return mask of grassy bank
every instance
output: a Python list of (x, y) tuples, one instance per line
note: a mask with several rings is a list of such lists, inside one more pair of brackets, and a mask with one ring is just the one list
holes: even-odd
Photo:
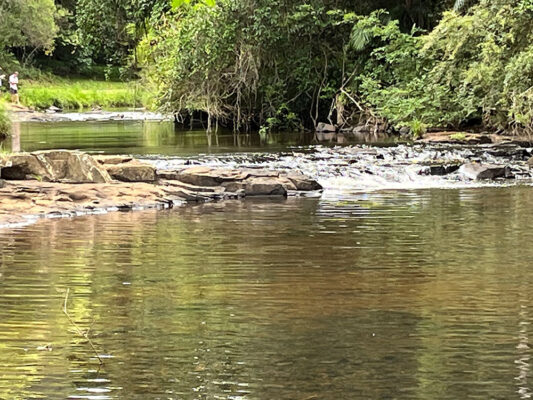
[(5, 137), (10, 131), (11, 127), (11, 121), (6, 108), (2, 100), (0, 98), (0, 139)]
[(138, 83), (134, 82), (114, 82), (90, 80), (82, 80), (54, 78), (55, 79), (40, 81), (24, 81), (22, 77), (20, 87), (20, 100), (23, 105), (40, 109), (44, 109), (53, 105), (60, 108), (77, 110), (95, 107), (109, 108), (116, 107), (140, 107), (147, 104), (147, 98), (146, 94)]

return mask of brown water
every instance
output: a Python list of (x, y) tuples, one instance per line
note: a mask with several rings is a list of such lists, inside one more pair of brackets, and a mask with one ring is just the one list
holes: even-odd
[[(159, 212), (150, 211), (43, 221), (23, 229), (0, 232), (0, 399), (299, 399), (524, 399), (532, 397), (530, 336), (533, 322), (533, 190), (529, 187), (448, 190), (397, 191), (355, 196), (341, 201), (316, 199), (263, 200), (209, 204)], [(67, 287), (71, 292), (67, 310), (80, 329), (87, 330), (104, 363), (100, 367), (88, 342), (77, 333), (61, 310)]]

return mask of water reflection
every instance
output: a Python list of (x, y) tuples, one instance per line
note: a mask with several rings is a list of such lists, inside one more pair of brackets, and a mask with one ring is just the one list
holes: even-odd
[[(313, 133), (297, 132), (269, 133), (263, 136), (258, 133), (236, 134), (230, 131), (223, 131), (208, 133), (203, 130), (194, 131), (176, 130), (172, 122), (140, 121), (96, 121), (90, 122), (23, 123), (17, 125), (19, 136), (16, 142), (4, 144), (8, 150), (15, 150), (19, 148), (24, 151), (31, 151), (49, 149), (75, 149), (92, 152), (103, 152), (111, 154), (154, 154), (187, 156), (202, 153), (253, 152), (282, 151), (292, 146), (301, 146), (322, 143), (341, 143), (340, 139), (333, 141)], [(358, 142), (353, 138), (342, 140), (345, 144)], [(384, 141), (384, 138), (374, 138), (370, 141)], [(362, 137), (360, 141), (367, 140)]]
[[(529, 187), (496, 189), (386, 192), (340, 200), (299, 199), (216, 203), (157, 212), (120, 213), (67, 220), (43, 221), (28, 228), (0, 233), (0, 358), (1, 366), (0, 398), (285, 399), (342, 399), (347, 398), (446, 399), (527, 398), (531, 392), (529, 377), (531, 350), (528, 343), (532, 320), (529, 310), (533, 286), (530, 265), (533, 255), (531, 230), (533, 195)], [(99, 352), (109, 357), (100, 369), (88, 343), (76, 333), (61, 311), (66, 287), (73, 293), (68, 310), (82, 329), (88, 329)]]

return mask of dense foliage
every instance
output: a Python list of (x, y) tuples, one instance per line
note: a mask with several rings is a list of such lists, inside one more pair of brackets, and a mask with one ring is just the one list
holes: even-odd
[(455, 2), (456, 11), (445, 12), (440, 22), (429, 32), (421, 29), (432, 25), (422, 20), (410, 19), (410, 26), (394, 15), (398, 11), (370, 11), (372, 7), (362, 3), (355, 7), (340, 2), (330, 3), (324, 0), (304, 1), (221, 0), (213, 8), (199, 2), (182, 7), (151, 31), (139, 48), (144, 57), (146, 75), (163, 107), (187, 115), (194, 111), (206, 112), (208, 121), (215, 120), (237, 127), (290, 128), (328, 120), (339, 124), (356, 123), (361, 120), (373, 123), (387, 122), (397, 127), (407, 126), (415, 133), (422, 133), (426, 127), (454, 127), (483, 123), (485, 127), (529, 131), (532, 125), (532, 12), (531, 0), (483, 0), (479, 3), (462, 1)]
[(429, 34), (416, 37), (400, 33), (393, 23), (382, 25), (373, 20), (366, 31), (374, 44), (371, 53), (371, 62), (367, 64), (365, 73), (360, 76), (360, 90), (370, 106), (375, 108), (379, 114), (395, 124), (411, 126), (421, 130), (423, 126), (458, 126), (471, 123), (481, 123), (487, 128), (532, 132), (533, 126), (533, 5), (532, 0), (483, 0), (463, 15), (453, 12), (447, 12), (437, 27)]
[[(181, 118), (200, 117), (207, 121), (209, 128), (218, 123), (238, 129), (297, 129), (315, 126), (319, 122), (330, 122), (342, 127), (363, 123), (376, 126), (408, 127), (416, 135), (427, 128), (476, 126), (480, 128), (533, 133), (533, 0), (358, 0), (149, 0), (4, 0), (0, 5), (0, 66), (5, 67), (16, 57), (24, 63), (26, 75), (35, 56), (35, 65), (61, 74), (84, 73), (109, 78), (133, 78), (143, 75), (143, 83), (157, 105)], [(37, 104), (59, 100), (39, 92), (35, 90), (33, 100)], [(76, 103), (77, 99), (65, 95), (61, 102)]]
[[(56, 8), (53, 0), (2, 0), (0, 3), (0, 61), (6, 62), (8, 48), (18, 48), (23, 50), (21, 54), (23, 58), (30, 56), (37, 49), (49, 51), (53, 48), (54, 39), (57, 33), (57, 26), (55, 22), (55, 18)], [(28, 55), (25, 49), (31, 49)]]
[(11, 128), (11, 122), (8, 114), (7, 113), (6, 108), (3, 102), (0, 99), (0, 139), (4, 137), (10, 132)]

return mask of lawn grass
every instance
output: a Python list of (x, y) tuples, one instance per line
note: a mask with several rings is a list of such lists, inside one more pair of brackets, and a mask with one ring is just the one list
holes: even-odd
[(119, 107), (141, 107), (145, 103), (146, 95), (140, 84), (136, 82), (115, 82), (92, 80), (56, 78), (40, 81), (24, 81), (23, 76), (19, 83), (20, 100), (23, 105), (39, 109), (43, 109), (54, 106), (64, 109), (78, 110), (96, 107), (108, 108)]

